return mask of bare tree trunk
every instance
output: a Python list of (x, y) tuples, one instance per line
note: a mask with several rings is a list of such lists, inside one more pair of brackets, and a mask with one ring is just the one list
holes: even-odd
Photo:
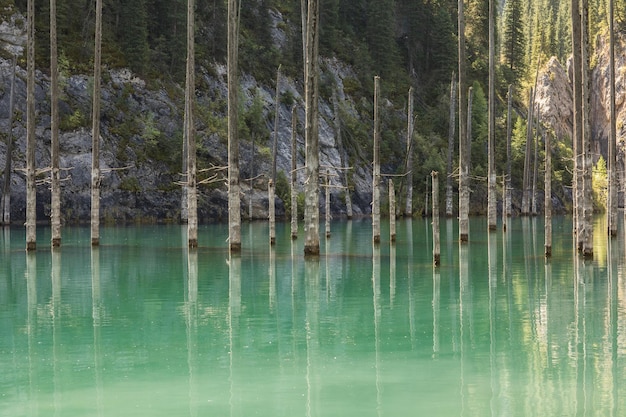
[(14, 104), (15, 77), (16, 75), (17, 57), (13, 55), (12, 74), (9, 103), (9, 119), (7, 139), (3, 189), (1, 208), (2, 212), (1, 223), (5, 225), (9, 225), (11, 221), (10, 217), (11, 211), (11, 187), (12, 165), (13, 141), (13, 126)]
[(581, 51), (581, 21), (579, 0), (571, 0), (572, 29), (573, 83), (573, 99), (574, 103), (573, 126), (573, 141), (574, 165), (573, 188), (573, 198), (574, 232), (576, 236), (576, 245), (579, 250), (582, 250), (582, 230), (581, 224), (582, 215), (581, 210), (582, 204), (581, 191), (582, 181), (580, 177), (580, 171), (582, 167), (581, 159), (582, 143), (582, 82)]
[(453, 161), (455, 129), (456, 123), (455, 119), (456, 113), (455, 109), (456, 105), (457, 85), (454, 71), (452, 75), (450, 87), (449, 127), (448, 148), (446, 178), (446, 217), (453, 217), (453, 198), (452, 175), (452, 167)]
[(531, 154), (533, 121), (534, 99), (534, 91), (531, 87), (529, 94), (529, 99), (527, 119), (527, 128), (526, 137), (525, 154), (523, 178), (523, 187), (522, 202), (521, 215), (528, 215), (530, 211), (530, 174)]
[(488, 229), (495, 232), (497, 224), (497, 209), (496, 204), (497, 200), (496, 191), (495, 149), (495, 75), (495, 0), (489, 0), (489, 68), (488, 127), (488, 223)]
[(617, 215), (618, 210), (617, 191), (617, 177), (618, 173), (616, 155), (616, 120), (615, 97), (615, 51), (614, 28), (614, 0), (609, 0), (609, 53), (610, 61), (609, 65), (610, 79), (610, 134), (608, 146), (608, 210), (608, 232), (611, 237), (616, 237), (618, 224)]
[(275, 202), (274, 204), (275, 196), (275, 192), (274, 183), (271, 178), (268, 182), (268, 189), (269, 211), (269, 227), (270, 245), (274, 245), (276, 242), (276, 232), (275, 211)]
[(255, 171), (256, 173), (255, 166), (256, 147), (255, 144), (255, 135), (252, 131), (251, 136), (251, 150), (250, 169), (250, 173), (249, 188), (250, 186), (249, 195), (249, 202), (248, 200), (249, 207), (248, 212), (250, 222), (254, 219), (253, 207), (254, 185)]
[(308, 0), (300, 0), (301, 12), (301, 22), (302, 42), (304, 70), (304, 79), (307, 80), (307, 56), (308, 50), (307, 46), (308, 32), (307, 34), (308, 28), (308, 18), (307, 13), (308, 7)]
[(552, 175), (551, 152), (551, 134), (544, 130), (545, 154), (545, 183), (544, 187), (545, 193), (544, 207), (545, 219), (545, 255), (547, 258), (551, 257), (552, 251), (552, 208), (551, 187)]
[(439, 188), (438, 171), (431, 171), (432, 183), (432, 211), (433, 215), (432, 222), (433, 244), (433, 260), (434, 266), (440, 266), (440, 243), (439, 210)]
[(58, 75), (57, 40), (56, 0), (50, 0), (50, 61), (51, 83), (50, 89), (51, 101), (51, 241), (52, 247), (57, 247), (61, 245), (61, 207), (59, 153), (59, 105), (58, 100), (59, 96)]
[(379, 105), (380, 97), (380, 76), (374, 76), (374, 120), (373, 155), (373, 172), (372, 195), (372, 222), (373, 240), (374, 244), (380, 243), (380, 184), (381, 180), (379, 155), (380, 137)]
[(536, 127), (535, 126), (534, 145), (533, 172), (532, 187), (532, 197), (531, 212), (532, 216), (536, 216), (538, 214), (537, 207), (537, 192), (538, 170), (538, 166), (539, 162), (538, 159), (539, 137), (539, 131), (540, 127), (539, 122), (539, 110), (537, 105), (535, 117), (535, 121)]
[(389, 206), (390, 231), (390, 241), (395, 244), (396, 238), (396, 200), (395, 189), (394, 184), (392, 179), (389, 179), (388, 182)]
[(591, 144), (590, 97), (589, 48), (588, 21), (589, 13), (588, 0), (582, 0), (581, 5), (581, 25), (582, 45), (581, 52), (582, 74), (582, 97), (583, 139), (583, 204), (583, 256), (586, 258), (593, 258), (593, 211), (592, 188), (592, 176), (593, 164)]
[(228, 178), (229, 246), (231, 252), (241, 252), (241, 220), (240, 197), (239, 166), (238, 108), (238, 48), (240, 5), (239, 0), (228, 0), (228, 7), (228, 123)]
[(297, 190), (296, 186), (297, 180), (297, 110), (295, 104), (292, 108), (292, 125), (291, 148), (291, 182), (290, 186), (291, 198), (291, 239), (297, 239), (298, 231), (298, 225), (297, 221), (298, 219)]
[(100, 163), (100, 111), (101, 89), (101, 50), (102, 28), (102, 0), (96, 0), (95, 50), (94, 51), (94, 77), (92, 113), (92, 162), (91, 185), (91, 242), (92, 246), (99, 246), (100, 242), (99, 224), (100, 210), (100, 186), (101, 182)]
[(412, 203), (413, 197), (413, 148), (412, 141), (413, 143), (414, 120), (414, 105), (413, 88), (410, 86), (408, 96), (407, 126), (406, 153), (407, 151), (405, 173), (406, 171), (407, 192), (404, 213), (406, 217), (411, 217), (413, 213)]
[(188, 147), (187, 152), (187, 197), (188, 219), (188, 247), (194, 248), (198, 246), (197, 192), (196, 169), (196, 143), (194, 122), (195, 78), (195, 9), (194, 0), (188, 0), (187, 9), (187, 49), (185, 103), (186, 134)]
[(341, 130), (341, 123), (338, 98), (336, 90), (333, 90), (333, 111), (335, 116), (334, 121), (334, 126), (336, 138), (336, 144), (339, 151), (341, 163), (341, 167), (344, 168), (341, 175), (342, 175), (345, 188), (346, 214), (348, 219), (352, 219), (353, 215), (353, 209), (350, 191), (348, 171), (348, 158), (343, 144)]
[(325, 230), (326, 238), (331, 238), (331, 207), (330, 178), (330, 174), (329, 170), (326, 170), (325, 181)]
[(271, 177), (276, 185), (277, 163), (278, 134), (279, 122), (280, 98), (280, 92), (279, 88), (281, 73), (281, 65), (278, 66), (277, 73), (276, 83), (275, 102), (275, 108), (274, 131), (273, 139), (272, 160), (272, 168)]
[(473, 95), (473, 88), (469, 86), (468, 93), (467, 102), (466, 125), (465, 136), (460, 138), (461, 142), (459, 153), (460, 166), (459, 205), (459, 235), (461, 244), (469, 241), (469, 204), (470, 200), (469, 179), (469, 169), (471, 150), (470, 152), (471, 140), (472, 107)]
[(306, 40), (306, 80), (305, 99), (306, 113), (305, 134), (306, 138), (305, 211), (305, 237), (304, 254), (311, 256), (318, 256), (320, 251), (319, 226), (319, 141), (318, 101), (319, 83), (318, 77), (319, 67), (318, 57), (319, 53), (319, 0), (308, 0)]
[(27, 179), (26, 196), (26, 251), (32, 251), (36, 250), (36, 175), (35, 147), (36, 143), (35, 128), (35, 23), (34, 12), (35, 14), (34, 0), (28, 0), (27, 25), (27, 113), (27, 132), (26, 175)]
[(512, 151), (511, 147), (512, 129), (512, 102), (513, 86), (509, 84), (508, 91), (507, 120), (507, 136), (506, 153), (507, 157), (505, 183), (505, 198), (503, 222), (504, 229), (506, 230), (506, 225), (508, 221), (508, 217), (511, 217), (512, 213), (511, 184), (511, 172), (512, 164), (511, 166)]
[(469, 156), (468, 147), (470, 140), (468, 139), (467, 124), (469, 117), (466, 111), (466, 90), (465, 33), (464, 0), (458, 0), (458, 54), (459, 90), (459, 238), (461, 242), (467, 242), (469, 237), (469, 176)]

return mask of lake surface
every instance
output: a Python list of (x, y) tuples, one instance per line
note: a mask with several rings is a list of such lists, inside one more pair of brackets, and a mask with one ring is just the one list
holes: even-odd
[(380, 247), (371, 245), (371, 221), (334, 222), (332, 238), (322, 239), (321, 256), (315, 261), (303, 260), (303, 233), (292, 243), (288, 224), (278, 224), (276, 248), (270, 248), (266, 223), (243, 224), (242, 256), (229, 257), (226, 225), (201, 226), (197, 252), (186, 249), (186, 229), (181, 226), (102, 228), (100, 248), (91, 250), (89, 228), (64, 228), (62, 249), (51, 251), (49, 229), (39, 228), (37, 253), (26, 255), (24, 229), (0, 229), (0, 416), (334, 416), (618, 416), (626, 414), (626, 248), (622, 223), (619, 237), (608, 242), (601, 220), (596, 223), (595, 259), (586, 263), (574, 257), (570, 218), (554, 220), (553, 259), (545, 263), (542, 219), (513, 219), (508, 231), (486, 232), (486, 219), (471, 219), (470, 244), (459, 246), (457, 221), (441, 221), (441, 267), (433, 270), (430, 220), (399, 221), (396, 245), (390, 245), (384, 225)]

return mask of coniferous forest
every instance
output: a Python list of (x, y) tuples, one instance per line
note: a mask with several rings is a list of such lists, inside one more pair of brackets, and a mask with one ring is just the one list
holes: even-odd
[[(404, 171), (407, 92), (412, 86), (415, 100), (413, 180), (416, 212), (427, 212), (427, 204), (421, 200), (428, 192), (428, 177), (433, 170), (445, 173), (449, 131), (450, 83), (457, 69), (457, 1), (447, 0), (322, 0), (320, 4), (320, 55), (326, 59), (335, 59), (350, 66), (357, 76), (343, 80), (344, 89), (359, 105), (360, 117), (343, 120), (342, 128), (349, 143), (368, 159), (371, 152), (372, 125), (362, 121), (372, 119), (373, 75), (380, 75), (383, 81), (383, 97), (388, 102), (382, 117), (382, 162), (384, 172), (391, 173)], [(519, 191), (522, 187), (528, 91), (535, 81), (538, 67), (544, 67), (553, 55), (565, 68), (571, 53), (570, 3), (547, 0), (505, 0), (496, 5), (496, 135), (495, 164), (499, 177), (506, 168), (507, 92), (509, 85), (513, 86), (513, 107), (512, 188)], [(184, 85), (185, 76), (186, 44), (186, 0), (103, 0), (102, 64), (108, 69), (128, 68), (150, 86)], [(266, 85), (275, 86), (276, 69), (280, 66), (283, 74), (302, 86), (303, 57), (301, 3), (295, 0), (257, 0), (242, 2), (240, 19), (239, 70)], [(468, 0), (465, 6), (465, 52), (468, 84), (473, 90), (471, 142), (472, 212), (484, 212), (487, 192), (487, 93), (489, 65), (488, 0)], [(95, 4), (91, 0), (66, 0), (57, 5), (59, 64), (62, 74), (89, 74), (93, 69)], [(198, 0), (196, 4), (195, 62), (197, 71), (213, 72), (216, 66), (225, 64), (227, 51), (227, 1)], [(561, 137), (553, 147), (554, 193), (563, 204), (562, 209), (569, 209), (567, 190), (572, 180), (571, 141)], [(45, 74), (49, 66), (49, 1), (36, 0), (36, 67)], [(608, 0), (596, 0), (589, 3), (590, 61), (592, 69), (596, 62), (595, 48), (608, 33)], [(270, 115), (259, 121), (252, 107), (242, 123), (249, 134), (256, 129), (269, 137)], [(4, 19), (16, 10), (26, 15), (26, 0), (2, 0), (0, 4)], [(620, 34), (626, 27), (626, 4), (617, 1), (615, 12), (615, 30)], [(322, 68), (320, 83), (321, 98), (330, 102), (334, 87), (332, 77), (326, 77)], [(458, 145), (455, 141), (454, 166), (458, 166), (457, 159)], [(25, 56), (18, 57), (19, 65), (25, 67)]]

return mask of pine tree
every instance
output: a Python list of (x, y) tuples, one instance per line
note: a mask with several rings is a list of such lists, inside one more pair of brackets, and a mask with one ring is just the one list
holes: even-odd
[(503, 63), (508, 71), (505, 72), (508, 83), (513, 83), (519, 80), (523, 74), (525, 69), (525, 40), (523, 28), (522, 7), (521, 0), (507, 0), (505, 4), (503, 19), (502, 47), (502, 53)]

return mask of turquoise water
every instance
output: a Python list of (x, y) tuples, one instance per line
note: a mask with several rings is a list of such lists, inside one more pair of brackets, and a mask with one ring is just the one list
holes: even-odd
[(203, 226), (199, 232), (199, 250), (188, 252), (184, 226), (102, 228), (100, 249), (91, 250), (88, 228), (64, 228), (62, 249), (50, 251), (48, 230), (40, 227), (36, 254), (24, 253), (24, 229), (0, 229), (0, 416), (537, 416), (617, 416), (626, 414), (626, 259), (623, 230), (618, 238), (607, 243), (602, 222), (596, 225), (595, 260), (585, 263), (573, 257), (570, 218), (559, 218), (554, 221), (553, 260), (544, 263), (542, 219), (514, 219), (507, 232), (487, 233), (485, 219), (472, 219), (469, 245), (459, 246), (456, 222), (442, 220), (442, 267), (433, 270), (429, 220), (399, 221), (397, 243), (392, 247), (384, 236), (380, 247), (372, 247), (370, 221), (334, 222), (332, 238), (323, 241), (319, 261), (303, 260), (303, 237), (292, 243), (288, 225), (278, 225), (276, 248), (270, 249), (266, 223), (244, 224), (242, 256), (230, 257), (226, 248), (227, 228), (222, 225)]

